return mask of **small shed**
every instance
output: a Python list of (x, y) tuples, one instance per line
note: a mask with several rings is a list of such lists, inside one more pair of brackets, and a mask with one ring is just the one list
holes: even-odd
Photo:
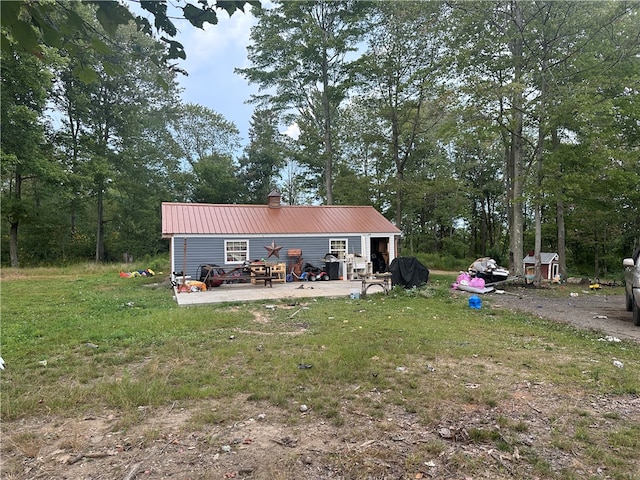
[(197, 275), (201, 265), (217, 265), (225, 269), (230, 269), (258, 259), (285, 266), (287, 273), (304, 261), (320, 267), (330, 258), (331, 267), (339, 267), (336, 278), (350, 279), (363, 270), (367, 273), (384, 272), (396, 255), (401, 231), (374, 208), (369, 206), (291, 206), (281, 204), (279, 192), (270, 192), (268, 205), (212, 204), (162, 202), (162, 237), (170, 240), (171, 272), (192, 276)]
[[(557, 253), (541, 252), (541, 271), (542, 279), (547, 280), (552, 280), (559, 276), (559, 257)], [(523, 259), (525, 275), (529, 276), (531, 275), (535, 275), (535, 259), (534, 252), (529, 252), (527, 256)]]

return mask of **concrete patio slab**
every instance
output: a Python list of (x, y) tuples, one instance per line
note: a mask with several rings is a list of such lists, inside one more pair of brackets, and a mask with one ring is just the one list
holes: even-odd
[[(237, 284), (226, 284), (200, 292), (178, 293), (174, 287), (175, 298), (179, 306), (189, 306), (232, 302), (230, 303), (257, 301), (271, 301), (302, 298), (329, 297), (343, 298), (350, 297), (352, 292), (360, 292), (361, 284), (359, 280), (352, 281), (337, 280), (333, 281), (273, 283), (273, 287), (266, 287), (261, 284), (255, 285), (249, 283)], [(382, 288), (367, 292), (370, 294), (380, 292)]]

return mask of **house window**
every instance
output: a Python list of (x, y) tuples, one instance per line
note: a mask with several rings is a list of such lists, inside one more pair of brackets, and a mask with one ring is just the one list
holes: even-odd
[(247, 261), (248, 257), (248, 240), (225, 240), (225, 258), (226, 263), (241, 263)]
[(330, 239), (329, 252), (332, 256), (333, 255), (339, 259), (344, 260), (346, 256), (347, 252), (347, 239)]

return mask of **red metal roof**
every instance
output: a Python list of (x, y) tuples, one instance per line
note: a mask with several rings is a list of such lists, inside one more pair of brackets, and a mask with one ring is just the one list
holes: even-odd
[(163, 202), (162, 207), (162, 236), (166, 238), (174, 235), (207, 234), (251, 235), (256, 234), (327, 234), (331, 233), (342, 234), (379, 233), (400, 234), (400, 230), (371, 206), (282, 206), (273, 209), (267, 205), (238, 205), (216, 204), (173, 203)]

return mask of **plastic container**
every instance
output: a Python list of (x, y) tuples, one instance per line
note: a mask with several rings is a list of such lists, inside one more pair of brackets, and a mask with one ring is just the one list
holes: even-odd
[(472, 295), (469, 299), (469, 307), (472, 309), (481, 309), (482, 305), (482, 302), (480, 298), (476, 295)]
[(352, 300), (359, 299), (361, 294), (360, 290), (351, 290), (350, 295), (350, 297)]

